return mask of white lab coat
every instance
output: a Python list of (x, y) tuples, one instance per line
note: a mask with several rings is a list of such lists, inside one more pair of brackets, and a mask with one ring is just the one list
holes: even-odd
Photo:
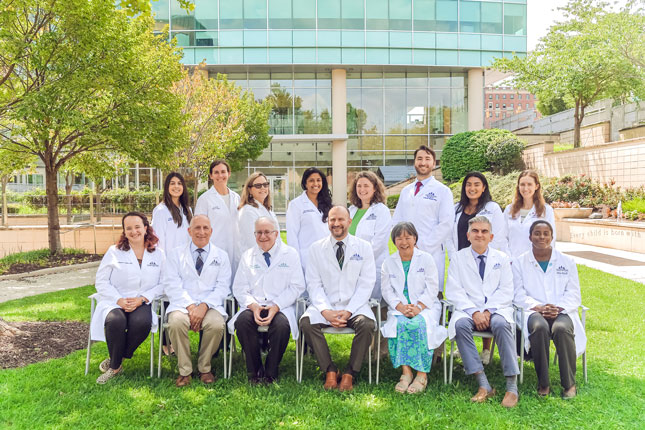
[(167, 313), (177, 310), (187, 314), (187, 307), (194, 304), (206, 303), (210, 309), (216, 309), (222, 316), (226, 317), (225, 302), (230, 293), (231, 277), (231, 270), (227, 253), (211, 242), (209, 253), (205, 261), (200, 275), (198, 275), (190, 248), (192, 241), (182, 247), (175, 248), (169, 253), (166, 263), (164, 282), (164, 291), (170, 302)]
[(372, 247), (368, 242), (351, 235), (347, 235), (343, 268), (340, 269), (334, 248), (337, 241), (330, 235), (313, 243), (309, 249), (310, 260), (306, 268), (306, 282), (311, 304), (303, 315), (309, 317), (311, 324), (330, 324), (322, 315), (323, 310), (347, 310), (354, 316), (363, 315), (375, 321), (374, 315), (368, 303), (374, 286), (376, 274)]
[(171, 250), (178, 246), (181, 246), (191, 241), (188, 231), (189, 223), (185, 215), (181, 209), (182, 225), (178, 226), (175, 222), (170, 211), (163, 202), (154, 208), (152, 215), (152, 220), (151, 224), (154, 230), (155, 234), (159, 239), (157, 248), (166, 251)]
[(328, 224), (322, 221), (322, 215), (318, 209), (307, 196), (305, 190), (300, 196), (294, 199), (289, 203), (286, 215), (287, 244), (296, 249), (299, 253), (303, 269), (305, 269), (308, 261), (309, 248), (312, 243), (325, 237), (329, 236), (329, 231)]
[(480, 276), (478, 263), (472, 253), (472, 248), (468, 247), (456, 252), (454, 257), (450, 262), (446, 287), (446, 298), (456, 307), (449, 323), (448, 334), (450, 339), (454, 339), (456, 332), (455, 325), (458, 320), (470, 316), (465, 310), (473, 308), (480, 312), (489, 309), (495, 309), (494, 313), (502, 315), (510, 325), (514, 325), (512, 304), (514, 292), (513, 281), (510, 259), (507, 255), (493, 248), (488, 247), (488, 252), (483, 281)]
[(443, 244), (450, 240), (453, 225), (454, 215), (453, 195), (448, 187), (431, 177), (427, 183), (421, 188), (416, 196), (414, 195), (416, 184), (416, 180), (402, 189), (392, 220), (392, 226), (403, 221), (412, 222), (417, 230), (419, 238), (417, 244), (418, 248), (431, 254), (437, 267), (439, 288), (443, 291), (443, 285), (445, 269), (445, 252)]
[[(151, 302), (161, 295), (163, 287), (162, 280), (162, 272), (165, 261), (165, 253), (161, 250), (157, 249), (153, 252), (144, 251), (141, 268), (133, 250), (125, 251), (120, 250), (113, 244), (105, 254), (97, 271), (95, 285), (98, 295), (97, 303), (90, 327), (92, 340), (99, 341), (105, 341), (104, 324), (107, 316), (111, 310), (121, 308), (116, 302), (122, 298), (137, 297), (142, 296)], [(152, 331), (156, 332), (158, 323), (151, 306)]]
[[(438, 289), (436, 267), (434, 260), (430, 254), (415, 248), (412, 257), (407, 277), (408, 293), (412, 304), (422, 303), (427, 307), (419, 313), (425, 321), (428, 347), (429, 350), (433, 350), (443, 344), (447, 336), (447, 331), (440, 320), (442, 307), (438, 297)], [(381, 273), (383, 298), (389, 306), (387, 320), (381, 331), (384, 338), (397, 338), (397, 316), (403, 314), (395, 309), (399, 303), (408, 304), (407, 300), (403, 294), (406, 278), (398, 251), (386, 259), (382, 266)]]
[(508, 239), (509, 255), (515, 256), (519, 256), (528, 251), (532, 251), (532, 245), (529, 238), (529, 233), (530, 227), (536, 220), (545, 220), (550, 223), (553, 228), (553, 236), (552, 247), (555, 248), (556, 238), (556, 227), (554, 213), (553, 209), (547, 204), (545, 207), (545, 212), (544, 216), (537, 216), (534, 205), (522, 222), (519, 213), (515, 219), (511, 217), (511, 210), (512, 204), (509, 204), (504, 211), (504, 217), (506, 224), (507, 235)]
[[(265, 217), (273, 219), (278, 229), (278, 233), (280, 230), (278, 221), (274, 212), (267, 209), (260, 202), (256, 201), (257, 208), (247, 204), (240, 209), (238, 213), (239, 246), (240, 255), (252, 247), (256, 246), (255, 231), (255, 223), (258, 218)], [(279, 234), (277, 240), (282, 241)]]
[(515, 296), (514, 301), (517, 306), (524, 308), (524, 317), (523, 332), (525, 340), (525, 348), (528, 353), (530, 347), (528, 325), (529, 316), (535, 312), (531, 308), (549, 303), (564, 308), (563, 312), (571, 318), (573, 324), (576, 349), (577, 356), (585, 352), (587, 339), (584, 328), (578, 314), (578, 308), (581, 304), (581, 294), (578, 276), (577, 267), (573, 259), (554, 249), (545, 273), (536, 260), (532, 251), (527, 252), (513, 260), (512, 268), (515, 287)]
[[(389, 236), (391, 228), (391, 216), (389, 208), (384, 203), (376, 203), (369, 207), (357, 226), (355, 236), (367, 241), (372, 245), (377, 273), (376, 274), (376, 283), (371, 298), (381, 299), (381, 281), (380, 272), (382, 263), (389, 255)], [(352, 219), (359, 208), (352, 205), (349, 209)]]
[(235, 192), (229, 188), (228, 192), (229, 203), (228, 207), (224, 201), (225, 196), (221, 196), (213, 186), (198, 198), (195, 209), (195, 215), (203, 214), (208, 216), (213, 232), (210, 241), (227, 253), (231, 267), (232, 273), (235, 273), (239, 257), (238, 240), (238, 208), (240, 201), (240, 196)]
[(254, 302), (262, 306), (277, 305), (281, 311), (288, 319), (293, 339), (297, 339), (299, 333), (295, 310), (296, 299), (305, 291), (305, 282), (298, 254), (296, 250), (276, 240), (274, 247), (269, 251), (273, 254), (271, 258), (271, 264), (268, 268), (263, 253), (257, 245), (243, 253), (233, 285), (233, 293), (240, 306), (239, 310), (228, 323), (229, 332), (233, 334), (236, 318)]
[[(493, 241), (488, 245), (491, 247), (508, 254), (508, 242), (506, 232), (506, 221), (499, 205), (492, 201), (486, 204), (475, 216), (486, 216), (492, 224)], [(458, 221), (462, 214), (462, 211), (456, 212), (459, 205), (458, 203), (454, 205), (455, 210), (454, 221), (452, 231), (452, 239), (446, 243), (450, 260), (458, 249), (458, 230), (457, 232)]]

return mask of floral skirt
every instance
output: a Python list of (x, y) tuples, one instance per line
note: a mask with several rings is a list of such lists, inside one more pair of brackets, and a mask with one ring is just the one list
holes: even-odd
[(410, 319), (402, 315), (397, 315), (397, 338), (388, 338), (388, 344), (389, 354), (394, 368), (404, 365), (409, 366), (418, 371), (425, 372), (430, 372), (434, 350), (428, 350), (426, 326), (424, 319), (420, 314)]

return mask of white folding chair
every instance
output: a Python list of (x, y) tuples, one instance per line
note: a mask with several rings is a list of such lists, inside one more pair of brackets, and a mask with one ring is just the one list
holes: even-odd
[[(164, 302), (168, 301), (168, 298), (164, 295), (159, 299), (161, 308), (160, 315), (160, 325), (159, 334), (160, 344), (164, 332), (168, 327), (168, 316), (166, 313)], [(225, 324), (225, 329), (223, 339), (223, 365), (224, 369), (223, 374), (224, 378), (228, 378), (230, 374), (228, 370), (227, 355), (226, 326), (226, 321)], [(227, 307), (228, 319), (232, 317), (234, 306), (233, 308), (234, 299), (232, 295), (230, 295), (226, 298), (225, 307)], [(158, 356), (158, 378), (162, 377), (161, 376), (162, 348), (160, 345)]]
[[(150, 331), (150, 377), (152, 378), (154, 374), (154, 332)], [(88, 334), (88, 340), (86, 357), (85, 370), (85, 375), (87, 375), (89, 371), (91, 351), (91, 347), (93, 342), (91, 338), (91, 330)], [(87, 297), (91, 300), (91, 311), (90, 320), (91, 322), (96, 306), (99, 294), (95, 293)], [(152, 304), (154, 312), (157, 300), (153, 300)]]
[[(235, 344), (235, 335), (234, 330), (229, 330), (229, 334), (231, 335), (231, 344), (229, 350), (228, 378), (232, 377), (231, 376), (232, 370), (232, 366), (233, 352)], [(300, 354), (299, 353), (300, 344), (298, 339), (295, 339), (296, 351), (296, 379), (298, 378), (299, 364), (298, 366)], [(296, 320), (297, 322), (304, 311), (300, 311), (301, 303), (305, 303), (299, 299), (296, 303)], [(268, 333), (269, 326), (258, 326), (258, 333)], [(235, 302), (235, 306), (237, 309), (237, 302), (234, 298)]]
[[(493, 362), (494, 353), (495, 351), (495, 339), (491, 331), (473, 331), (473, 336), (475, 337), (488, 338), (492, 339), (491, 344), (491, 359), (489, 364)], [(449, 368), (448, 383), (451, 384), (452, 382), (453, 369), (454, 365), (454, 360), (455, 340), (451, 338), (450, 343), (450, 363)], [(453, 311), (454, 309), (454, 305), (445, 299), (444, 302), (448, 310)], [(516, 330), (513, 330), (513, 337), (514, 345), (516, 345)], [(515, 315), (513, 320), (516, 321)]]
[[(525, 338), (523, 333), (525, 313), (524, 308), (514, 305), (515, 310), (520, 316), (519, 322), (521, 323), (519, 328), (520, 332), (520, 377), (519, 382), (523, 383)], [(586, 312), (590, 309), (584, 305), (580, 305), (579, 308), (581, 315), (581, 321), (584, 329), (586, 330)], [(585, 383), (588, 383), (587, 361), (586, 356), (586, 349), (582, 356), (583, 368), (583, 372)], [(557, 364), (558, 357), (557, 352), (554, 355), (553, 365)]]
[[(300, 343), (301, 341), (299, 363), (300, 367), (297, 373), (298, 382), (301, 383), (302, 379), (305, 339), (304, 333), (300, 332)], [(343, 334), (354, 335), (355, 331), (353, 329), (345, 327), (345, 328), (326, 327), (322, 329), (323, 334)], [(368, 352), (368, 368), (369, 374), (368, 379), (370, 385), (372, 382), (372, 347), (371, 343)], [(379, 322), (375, 326), (377, 346), (377, 350), (380, 351), (380, 312), (377, 318)], [(370, 307), (380, 307), (379, 301), (375, 299), (370, 299), (369, 304)], [(379, 360), (378, 355), (377, 351), (377, 360)]]

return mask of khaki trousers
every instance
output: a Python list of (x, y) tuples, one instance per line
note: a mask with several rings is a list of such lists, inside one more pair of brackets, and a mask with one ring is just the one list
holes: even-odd
[[(169, 314), (168, 321), (168, 331), (171, 342), (175, 350), (178, 360), (179, 375), (184, 376), (192, 375), (193, 370), (189, 336), (190, 320), (188, 314), (180, 311), (174, 311)], [(224, 317), (217, 310), (209, 309), (205, 315), (202, 324), (202, 338), (201, 345), (198, 355), (198, 363), (197, 368), (200, 373), (207, 373), (211, 371), (211, 360), (213, 355), (220, 343), (224, 333), (225, 325)]]

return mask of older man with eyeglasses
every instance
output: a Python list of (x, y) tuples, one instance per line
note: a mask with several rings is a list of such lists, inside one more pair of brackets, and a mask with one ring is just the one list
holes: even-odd
[[(278, 239), (279, 231), (278, 226), (274, 219), (267, 217), (261, 217), (256, 220), (254, 233), (257, 245), (243, 252), (233, 285), (233, 293), (240, 306), (240, 310), (228, 323), (229, 332), (237, 331), (237, 335), (245, 353), (248, 377), (251, 384), (272, 383), (278, 379), (280, 362), (288, 344), (290, 332), (295, 340), (298, 336), (298, 329), (295, 312), (295, 305), (298, 298), (305, 290), (305, 282), (298, 253), (295, 249), (284, 244)], [(268, 336), (268, 353), (264, 367), (261, 358), (261, 342), (264, 335)], [(258, 327), (268, 326), (268, 333), (258, 333)]]

